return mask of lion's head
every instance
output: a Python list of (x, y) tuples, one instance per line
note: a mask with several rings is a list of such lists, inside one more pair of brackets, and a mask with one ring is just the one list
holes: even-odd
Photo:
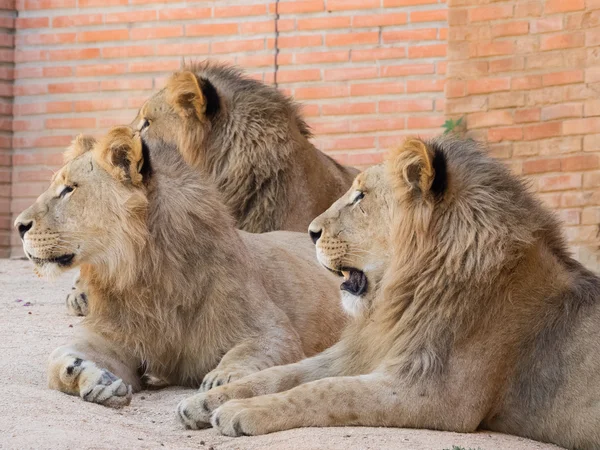
[(345, 281), (341, 285), (343, 305), (350, 314), (357, 315), (368, 305), (374, 296), (380, 282), (390, 254), (390, 223), (392, 216), (390, 183), (386, 180), (388, 175), (382, 164), (370, 168), (357, 176), (349, 191), (310, 224), (309, 233), (316, 247), (318, 261), (326, 268), (344, 277)]
[(19, 215), (15, 223), (22, 240), (25, 253), (36, 265), (38, 273), (51, 276), (84, 263), (116, 262), (121, 255), (133, 254), (142, 235), (147, 202), (143, 180), (147, 169), (141, 139), (128, 127), (115, 127), (98, 143), (91, 138), (79, 136), (65, 154), (66, 164), (53, 176), (50, 187), (40, 196), (33, 205)]

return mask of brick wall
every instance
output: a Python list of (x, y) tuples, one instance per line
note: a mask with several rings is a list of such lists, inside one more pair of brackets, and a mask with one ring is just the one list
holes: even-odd
[(489, 141), (494, 155), (507, 161), (516, 173), (525, 175), (545, 202), (556, 210), (565, 223), (567, 236), (578, 259), (592, 268), (599, 269), (597, 232), (600, 219), (600, 62), (600, 2), (596, 0), (519, 0), (515, 1), (449, 0), (449, 36), (446, 113), (452, 117), (465, 116), (470, 135)]
[(2, 0), (0, 4), (0, 258), (9, 256), (11, 225), (10, 205), (11, 195), (11, 169), (12, 165), (11, 154), (12, 104), (12, 88), (14, 69), (14, 22), (16, 14), (14, 0)]
[[(275, 81), (275, 56), (277, 52), (277, 85), (305, 105), (305, 113), (315, 132), (317, 146), (344, 163), (363, 166), (380, 161), (383, 153), (406, 133), (436, 134), (443, 121), (447, 18), (446, 4), (441, 0), (282, 0), (276, 5), (279, 18), (275, 32), (276, 4), (272, 1), (237, 1), (77, 0), (17, 0), (15, 105), (14, 112), (12, 214), (18, 214), (47, 185), (50, 173), (62, 163), (60, 153), (78, 132), (100, 133), (111, 125), (131, 122), (144, 99), (163, 84), (167, 75), (181, 66), (182, 58), (197, 59), (211, 58), (237, 63), (268, 84)], [(20, 241), (13, 235), (13, 254), (20, 254)]]

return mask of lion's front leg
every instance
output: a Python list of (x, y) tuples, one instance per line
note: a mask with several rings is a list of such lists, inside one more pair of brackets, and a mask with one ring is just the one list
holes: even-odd
[(66, 306), (69, 314), (75, 316), (87, 316), (89, 310), (88, 307), (88, 293), (87, 286), (85, 279), (86, 267), (82, 266), (80, 272), (76, 277), (70, 293), (66, 296)]
[(123, 407), (130, 403), (133, 391), (139, 389), (139, 379), (136, 372), (136, 365), (134, 361), (124, 361), (118, 357), (109, 349), (103, 354), (99, 350), (97, 342), (93, 345), (82, 342), (78, 342), (77, 344), (58, 348), (50, 355), (48, 380), (50, 388), (73, 395), (79, 395), (83, 400), (113, 407)]
[(221, 360), (217, 367), (206, 375), (201, 384), (200, 391), (204, 392), (216, 387), (227, 384), (270, 367), (279, 365), (288, 364), (302, 359), (304, 356), (299, 337), (294, 331), (278, 330), (280, 333), (271, 333), (249, 338), (241, 342), (226, 353)]
[(300, 384), (328, 377), (338, 375), (334, 361), (338, 360), (343, 352), (343, 344), (339, 343), (320, 354), (296, 363), (269, 368), (236, 381), (192, 396), (180, 402), (177, 408), (177, 414), (179, 419), (187, 428), (194, 429), (204, 428), (210, 425), (211, 416), (215, 410), (229, 400), (246, 398), (285, 391), (294, 388)]
[(315, 426), (319, 427), (361, 425), (359, 426), (395, 425), (393, 418), (400, 396), (393, 379), (382, 374), (371, 374), (353, 377), (338, 377), (328, 378), (301, 385), (286, 392), (239, 400), (231, 400), (217, 409), (212, 416), (211, 423), (221, 433), (230, 436), (259, 435), (294, 428)]

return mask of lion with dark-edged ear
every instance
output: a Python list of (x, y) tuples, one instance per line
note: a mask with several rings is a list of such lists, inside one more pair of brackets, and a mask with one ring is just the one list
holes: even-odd
[(211, 423), (222, 433), (233, 436), (261, 434), (298, 427), (359, 425), (422, 428), (460, 432), (488, 429), (548, 442), (572, 449), (600, 449), (600, 279), (569, 256), (556, 219), (501, 162), (491, 159), (472, 141), (439, 138), (428, 142), (410, 138), (384, 165), (372, 168), (358, 176), (349, 192), (309, 226), (321, 264), (344, 277), (343, 287), (351, 297), (343, 303), (356, 316), (346, 329), (339, 343), (317, 356), (286, 366), (272, 368), (183, 401), (178, 408), (178, 417), (190, 429)]
[(293, 362), (323, 350), (337, 341), (345, 318), (337, 298), (338, 286), (334, 275), (322, 271), (314, 258), (312, 245), (305, 233), (279, 231), (257, 235), (235, 230), (233, 220), (211, 185), (185, 163), (174, 148), (150, 153), (137, 132), (128, 127), (116, 127), (89, 150), (86, 140), (77, 140), (69, 152), (67, 163), (53, 178), (50, 188), (15, 220), (26, 254), (34, 263), (39, 274), (52, 276), (85, 263), (87, 269), (86, 278), (89, 291), (89, 313), (83, 322), (83, 331), (71, 344), (56, 350), (50, 357), (49, 384), (54, 389), (81, 396), (84, 400), (114, 406), (129, 404), (132, 392), (141, 388), (140, 367), (162, 383), (211, 388), (271, 366)]
[(273, 87), (247, 77), (237, 68), (209, 62), (190, 66), (172, 75), (165, 88), (156, 94), (143, 105), (131, 125), (140, 132), (147, 145), (153, 148), (155, 141), (164, 141), (179, 149), (188, 164), (204, 172), (209, 179), (214, 182), (234, 217), (238, 228), (252, 232), (264, 232), (276, 230), (288, 230), (305, 232), (311, 220), (324, 211), (347, 190), (358, 171), (341, 165), (315, 148), (309, 141), (311, 135), (307, 125), (301, 115), (299, 105)]

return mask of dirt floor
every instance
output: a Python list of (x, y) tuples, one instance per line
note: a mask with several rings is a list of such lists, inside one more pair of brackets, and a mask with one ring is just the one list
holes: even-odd
[(331, 449), (349, 450), (360, 449), (451, 449), (455, 446), (484, 450), (503, 449), (555, 449), (559, 447), (539, 443), (516, 437), (486, 432), (467, 434), (404, 429), (360, 428), (298, 429), (259, 437), (227, 438), (219, 435), (212, 430), (196, 431), (185, 430), (176, 422), (174, 410), (180, 400), (194, 392), (190, 389), (174, 388), (136, 394), (130, 406), (121, 410), (114, 410), (85, 402), (78, 398), (49, 390), (46, 385), (46, 359), (53, 349), (68, 341), (81, 319), (66, 315), (64, 299), (73, 277), (66, 275), (54, 282), (37, 279), (29, 262), (18, 260), (0, 260), (0, 415), (0, 449), (151, 449), (158, 448), (181, 449), (274, 449), (278, 450)]

